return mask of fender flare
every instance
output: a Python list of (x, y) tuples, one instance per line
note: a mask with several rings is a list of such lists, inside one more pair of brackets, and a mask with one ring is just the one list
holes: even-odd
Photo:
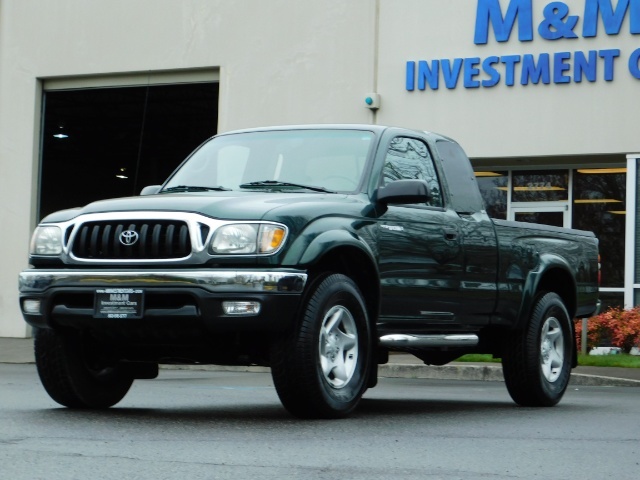
[[(525, 281), (522, 294), (522, 299), (515, 326), (517, 328), (521, 328), (525, 325), (538, 293), (541, 291), (541, 284), (547, 280), (547, 276), (551, 270), (560, 270), (567, 274), (562, 280), (565, 288), (560, 289), (545, 289), (558, 293), (564, 302), (570, 317), (575, 313), (575, 309), (577, 294), (577, 290), (574, 271), (568, 262), (563, 258), (554, 254), (540, 254), (539, 261), (537, 267), (529, 272)], [(565, 284), (568, 277), (570, 284)], [(572, 298), (567, 298), (569, 294)]]
[(301, 235), (292, 246), (283, 261), (283, 265), (298, 265), (300, 266), (313, 264), (321, 257), (332, 250), (341, 247), (351, 247), (356, 248), (365, 254), (374, 266), (377, 265), (374, 254), (371, 247), (360, 237), (353, 232), (343, 229), (332, 229), (334, 230), (325, 231), (315, 236), (306, 244), (307, 236)]

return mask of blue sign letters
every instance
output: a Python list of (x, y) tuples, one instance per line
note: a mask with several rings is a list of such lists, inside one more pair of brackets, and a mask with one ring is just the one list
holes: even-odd
[[(410, 61), (406, 62), (406, 90), (438, 90), (442, 83), (448, 89), (456, 89), (461, 76), (463, 88), (472, 89), (493, 87), (503, 82), (507, 86), (514, 86), (518, 80), (521, 85), (581, 83), (584, 78), (589, 82), (595, 82), (599, 79), (609, 82), (614, 81), (616, 60), (622, 55), (619, 49), (598, 50), (512, 55)], [(499, 0), (477, 0), (474, 40), (475, 45), (487, 45), (492, 30), (496, 42), (508, 42), (516, 28), (518, 41), (527, 42), (534, 40), (534, 31), (543, 39), (553, 42), (568, 39), (597, 37), (599, 21), (603, 22), (605, 35), (619, 35), (625, 18), (629, 16), (629, 33), (635, 35), (640, 34), (640, 0), (618, 0), (614, 8), (612, 0), (585, 0), (582, 17), (571, 11), (569, 6), (561, 1), (553, 1), (544, 6), (540, 12), (533, 12), (533, 0), (510, 0), (504, 12)], [(633, 77), (640, 80), (640, 47), (629, 55), (628, 70)], [(538, 29), (534, 30), (534, 18), (542, 19), (536, 24)], [(582, 29), (576, 28), (582, 18)]]
[(640, 0), (618, 0), (615, 11), (612, 6), (611, 0), (586, 0), (585, 5), (583, 33), (583, 37), (595, 37), (597, 34), (598, 18), (601, 15), (607, 35), (615, 35), (619, 34), (623, 20), (630, 6), (630, 33), (635, 34), (640, 34)]
[[(488, 43), (489, 31), (489, 26), (493, 27), (495, 39), (499, 42), (505, 42), (509, 40), (517, 19), (518, 37), (519, 41), (523, 42), (533, 40), (533, 17), (532, 0), (511, 0), (504, 16), (498, 0), (478, 0), (475, 29), (474, 43), (479, 45)], [(601, 17), (607, 35), (616, 35), (620, 32), (623, 20), (628, 12), (630, 13), (630, 34), (640, 34), (640, 0), (618, 0), (615, 10), (611, 0), (585, 0), (582, 37), (595, 37), (597, 33), (598, 21)], [(576, 15), (570, 15), (569, 8), (564, 2), (554, 1), (545, 6), (542, 13), (543, 19), (537, 28), (540, 36), (549, 40), (557, 40), (563, 38), (579, 38), (574, 30), (580, 17)]]
[(518, 33), (520, 41), (533, 41), (532, 0), (512, 0), (509, 5), (505, 17), (503, 17), (500, 5), (499, 0), (479, 0), (477, 7), (475, 33), (474, 43), (479, 44), (486, 44), (488, 39), (489, 22), (494, 30), (495, 37), (498, 42), (504, 42), (508, 41), (516, 19), (518, 19)]

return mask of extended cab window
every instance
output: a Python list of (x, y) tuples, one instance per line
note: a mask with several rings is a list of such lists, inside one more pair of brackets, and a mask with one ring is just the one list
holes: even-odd
[(470, 161), (464, 151), (457, 143), (449, 141), (439, 140), (436, 143), (436, 149), (441, 159), (441, 163), (449, 189), (449, 196), (452, 208), (459, 213), (471, 213), (478, 212), (484, 209), (484, 205)]
[(406, 179), (416, 179), (425, 180), (428, 184), (433, 197), (431, 201), (427, 203), (428, 206), (443, 207), (441, 190), (433, 161), (426, 144), (417, 139), (405, 137), (397, 137), (392, 140), (386, 155), (383, 171), (383, 175), (382, 184), (385, 185), (392, 181)]

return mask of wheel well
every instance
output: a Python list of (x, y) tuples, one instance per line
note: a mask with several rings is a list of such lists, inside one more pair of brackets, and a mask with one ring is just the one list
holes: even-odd
[(372, 325), (374, 325), (377, 318), (380, 297), (379, 286), (378, 272), (370, 258), (360, 249), (352, 247), (337, 247), (326, 253), (321, 257), (309, 268), (309, 272), (312, 278), (324, 272), (331, 272), (344, 274), (352, 279), (356, 284), (363, 295)]
[(574, 317), (576, 310), (576, 289), (574, 280), (568, 272), (561, 268), (554, 268), (545, 272), (539, 283), (537, 290), (539, 292), (543, 291), (554, 292), (561, 297), (569, 314), (570, 318)]

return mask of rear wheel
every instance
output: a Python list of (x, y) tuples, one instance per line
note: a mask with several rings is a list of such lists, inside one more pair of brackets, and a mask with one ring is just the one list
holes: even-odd
[(38, 329), (35, 333), (34, 347), (37, 370), (43, 386), (52, 399), (64, 406), (71, 408), (91, 408), (100, 409), (110, 407), (121, 401), (132, 385), (133, 378), (114, 362), (107, 361), (100, 353), (100, 349), (84, 340), (82, 336), (75, 332), (61, 332), (50, 329)]
[(508, 339), (503, 358), (503, 372), (507, 388), (513, 400), (521, 406), (553, 406), (560, 401), (569, 383), (574, 344), (569, 316), (562, 300), (556, 293), (542, 293), (537, 297), (528, 322), (524, 330), (516, 332)]
[(289, 412), (301, 418), (337, 418), (346, 416), (356, 407), (366, 389), (371, 355), (371, 332), (365, 305), (362, 296), (354, 282), (342, 274), (331, 274), (318, 279), (312, 287), (302, 311), (300, 321), (287, 333), (273, 342), (271, 368), (275, 386), (282, 403)]

